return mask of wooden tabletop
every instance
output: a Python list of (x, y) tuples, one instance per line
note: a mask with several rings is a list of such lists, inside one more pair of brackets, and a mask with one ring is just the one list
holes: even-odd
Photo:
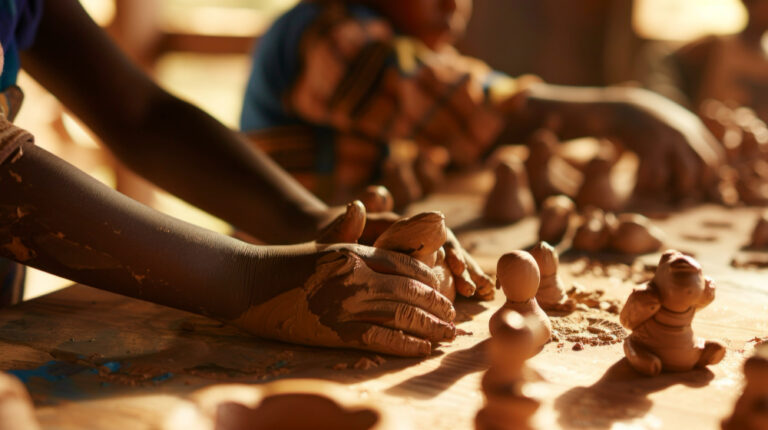
[[(440, 346), (431, 357), (423, 360), (381, 357), (371, 353), (305, 347), (256, 339), (230, 326), (199, 316), (79, 285), (0, 311), (0, 369), (11, 371), (25, 382), (36, 404), (38, 418), (44, 428), (158, 428), (192, 391), (218, 383), (259, 384), (280, 378), (318, 378), (343, 383), (353, 395), (374, 401), (379, 407), (395, 411), (418, 428), (470, 428), (483, 399), (478, 383), (486, 365), (482, 343), (489, 337), (487, 321), (503, 300), (500, 293), (494, 302), (457, 301), (458, 327), (472, 334), (458, 337), (453, 343)], [(723, 341), (729, 349), (724, 361), (707, 369), (648, 378), (631, 371), (623, 358), (616, 314), (597, 309), (552, 318), (557, 339), (529, 362), (547, 381), (538, 387), (543, 403), (536, 418), (543, 428), (675, 428), (718, 429), (720, 419), (729, 414), (742, 385), (741, 366), (757, 341), (768, 334), (768, 298), (767, 255), (747, 253), (740, 248), (746, 243), (757, 213), (756, 209), (729, 209), (713, 206), (702, 206), (659, 216), (657, 223), (667, 234), (666, 245), (695, 255), (707, 274), (717, 281), (717, 300), (698, 314), (693, 326), (699, 336)], [(500, 254), (529, 246), (535, 241), (536, 221), (530, 218), (509, 226), (488, 226), (477, 219), (482, 200), (476, 195), (442, 193), (416, 206), (411, 212), (437, 208), (445, 212), (449, 223), (482, 265), (492, 271)], [(598, 260), (575, 254), (562, 255), (561, 273), (567, 284), (577, 283), (586, 291), (604, 290), (603, 300), (624, 300), (634, 286), (651, 274), (659, 254), (631, 260), (606, 254)], [(732, 259), (745, 263), (747, 267), (733, 267)]]

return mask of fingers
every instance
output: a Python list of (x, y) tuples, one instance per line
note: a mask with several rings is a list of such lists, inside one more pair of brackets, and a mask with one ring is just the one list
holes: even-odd
[(382, 212), (374, 213), (368, 212), (365, 227), (359, 241), (359, 243), (367, 245), (372, 245), (380, 235), (399, 219), (401, 218), (398, 214), (391, 212)]
[(376, 248), (360, 246), (356, 248), (355, 252), (363, 258), (366, 263), (373, 271), (384, 274), (398, 275), (411, 278), (433, 288), (437, 288), (439, 284), (439, 280), (434, 272), (425, 264), (405, 254)]
[(375, 300), (365, 303), (371, 309), (352, 315), (353, 320), (372, 323), (405, 332), (412, 335), (435, 342), (454, 340), (456, 331), (454, 325), (441, 320), (419, 308), (408, 304), (388, 301)]
[(394, 201), (392, 195), (386, 187), (380, 186), (370, 186), (361, 194), (359, 199), (363, 204), (368, 213), (391, 212), (394, 207)]
[(319, 243), (356, 243), (363, 233), (366, 222), (366, 210), (362, 203), (358, 200), (347, 205), (346, 212), (338, 217), (328, 226), (321, 231), (316, 241)]
[(456, 313), (452, 303), (435, 289), (424, 284), (405, 277), (379, 275), (370, 281), (377, 286), (371, 292), (371, 296), (369, 300), (386, 300), (404, 303), (418, 307), (444, 321), (449, 322), (454, 320)]
[(414, 357), (426, 356), (430, 354), (432, 349), (431, 342), (406, 334), (401, 331), (375, 325), (368, 325), (364, 323), (360, 323), (368, 326), (367, 330), (363, 333), (360, 343), (361, 348), (372, 351), (399, 356)]

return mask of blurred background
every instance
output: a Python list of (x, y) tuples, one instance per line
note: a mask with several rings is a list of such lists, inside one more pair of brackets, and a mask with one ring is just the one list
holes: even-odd
[[(747, 16), (741, 0), (475, 0), (473, 16), (466, 36), (458, 45), (461, 51), (484, 60), (492, 66), (514, 76), (532, 72), (550, 83), (576, 85), (640, 85), (653, 80), (658, 63), (670, 52), (688, 42), (708, 34), (736, 34), (745, 27)], [(80, 0), (84, 7), (99, 24), (105, 27), (123, 49), (169, 91), (196, 104), (232, 128), (236, 128), (250, 64), (250, 54), (274, 18), (295, 4), (297, 0)], [(37, 144), (67, 160), (111, 187), (171, 215), (216, 231), (229, 233), (228, 225), (157, 190), (119, 165), (99, 143), (44, 90), (23, 73), (18, 83), (26, 92), (26, 99), (17, 123), (35, 134)], [(66, 285), (71, 282), (30, 269), (25, 298), (35, 297)]]

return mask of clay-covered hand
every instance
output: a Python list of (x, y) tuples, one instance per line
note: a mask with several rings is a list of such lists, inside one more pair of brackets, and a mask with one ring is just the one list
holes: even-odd
[(402, 356), (424, 356), (430, 354), (434, 342), (449, 341), (456, 335), (453, 320), (456, 314), (452, 304), (435, 290), (438, 281), (431, 269), (415, 259), (403, 254), (355, 244), (326, 245), (310, 243), (278, 248), (272, 247), (259, 258), (259, 266), (254, 270), (255, 282), (267, 287), (273, 293), (266, 298), (259, 288), (253, 289), (248, 307), (233, 323), (258, 336), (290, 342), (322, 346), (355, 348)]
[(620, 321), (622, 325), (632, 330), (645, 321), (652, 317), (655, 313), (659, 311), (661, 304), (659, 295), (655, 288), (648, 284), (643, 287), (633, 290), (623, 308), (620, 315)]
[(462, 246), (452, 231), (447, 228), (447, 240), (444, 246), (445, 252), (445, 260), (454, 277), (457, 292), (466, 297), (474, 296), (482, 300), (492, 300), (495, 292), (493, 281), (482, 269), (474, 259)]

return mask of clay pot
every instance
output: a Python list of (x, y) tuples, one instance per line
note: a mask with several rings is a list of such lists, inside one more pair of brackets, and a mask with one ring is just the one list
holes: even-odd
[(610, 246), (613, 250), (626, 254), (643, 254), (657, 251), (662, 248), (663, 240), (663, 232), (653, 225), (648, 218), (638, 214), (622, 214), (618, 216), (616, 228), (611, 233)]
[(534, 204), (533, 197), (529, 188), (525, 170), (522, 164), (518, 161), (507, 160), (499, 163), (495, 170), (496, 180), (494, 187), (488, 195), (484, 209), (484, 217), (491, 221), (505, 223), (515, 222), (534, 213)]
[(575, 203), (568, 197), (564, 195), (550, 196), (542, 203), (539, 218), (539, 240), (550, 243), (559, 243), (567, 232), (572, 215), (576, 212)]

